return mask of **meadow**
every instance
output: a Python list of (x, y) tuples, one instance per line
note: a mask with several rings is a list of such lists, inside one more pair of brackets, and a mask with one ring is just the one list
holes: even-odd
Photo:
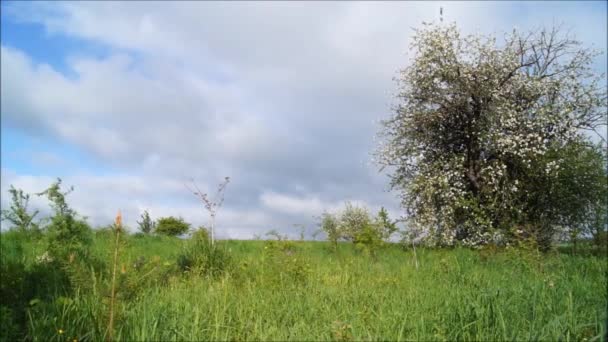
[[(403, 341), (506, 340), (601, 341), (606, 331), (606, 279), (608, 267), (604, 256), (576, 255), (555, 251), (544, 254), (524, 249), (487, 248), (480, 250), (462, 248), (442, 249), (406, 248), (397, 244), (386, 244), (373, 254), (362, 252), (349, 243), (339, 243), (336, 251), (328, 242), (262, 240), (240, 241), (218, 241), (217, 249), (222, 251), (222, 267), (215, 272), (202, 272), (184, 267), (183, 253), (193, 241), (173, 237), (146, 235), (124, 235), (120, 245), (113, 339), (126, 341), (277, 340), (380, 340)], [(109, 282), (114, 246), (112, 230), (94, 232), (90, 247), (91, 261), (81, 268), (76, 260), (69, 259), (74, 267), (60, 268), (44, 259), (45, 240), (24, 236), (15, 231), (2, 233), (2, 336), (3, 340), (66, 341), (95, 341), (108, 339), (108, 314)], [(59, 286), (62, 281), (70, 283), (69, 289)]]

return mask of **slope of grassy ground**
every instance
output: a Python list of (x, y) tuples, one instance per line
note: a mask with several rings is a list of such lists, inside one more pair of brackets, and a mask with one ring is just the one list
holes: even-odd
[[(607, 300), (606, 289), (607, 264), (603, 257), (588, 256), (582, 257), (555, 253), (546, 255), (518, 250), (478, 251), (463, 249), (441, 250), (417, 249), (418, 269), (415, 264), (413, 251), (391, 245), (380, 250), (375, 257), (358, 252), (351, 244), (341, 244), (336, 253), (324, 242), (221, 241), (220, 245), (232, 256), (232, 266), (228, 272), (214, 278), (180, 272), (175, 261), (187, 242), (173, 238), (147, 237), (129, 237), (123, 247), (120, 271), (124, 279), (120, 284), (114, 338), (121, 340), (379, 340), (601, 340), (605, 332)], [(28, 339), (44, 341), (101, 340), (106, 338), (107, 310), (107, 294), (102, 285), (106, 276), (91, 269), (90, 278), (82, 281), (83, 289), (46, 298), (35, 298), (27, 304), (25, 334)], [(111, 240), (109, 235), (96, 234), (92, 252), (109, 264)], [(24, 265), (34, 265), (36, 257), (44, 252), (43, 242), (26, 242), (23, 255)]]

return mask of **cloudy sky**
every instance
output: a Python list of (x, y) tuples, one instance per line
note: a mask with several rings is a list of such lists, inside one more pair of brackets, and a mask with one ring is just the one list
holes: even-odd
[[(213, 191), (224, 176), (231, 176), (224, 207), (218, 217), (218, 235), (225, 238), (248, 238), (274, 229), (297, 237), (296, 224), (305, 224), (312, 233), (316, 214), (341, 207), (346, 199), (376, 209), (385, 205), (394, 216), (400, 213), (396, 194), (389, 192), (387, 179), (370, 160), (378, 121), (390, 115), (395, 73), (409, 63), (408, 46), (414, 28), (439, 18), (439, 7), (443, 5), (445, 21), (455, 21), (464, 32), (502, 33), (561, 22), (585, 43), (606, 51), (606, 2), (464, 2), (393, 2), (279, 3), (127, 2), (1, 3), (1, 204), (6, 208), (10, 183), (29, 192), (43, 191), (57, 176), (76, 189), (68, 198), (71, 204), (94, 225), (110, 224), (118, 208), (132, 229), (144, 208), (154, 217), (177, 215), (196, 225), (208, 222), (202, 206), (183, 186), (193, 177), (201, 188)], [(599, 73), (606, 70), (605, 54), (595, 63)], [(46, 202), (35, 197), (32, 204), (46, 211)]]

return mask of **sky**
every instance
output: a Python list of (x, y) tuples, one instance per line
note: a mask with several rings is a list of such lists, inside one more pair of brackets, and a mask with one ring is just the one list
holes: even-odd
[[(41, 192), (58, 177), (74, 189), (67, 201), (95, 227), (110, 224), (119, 209), (125, 222), (134, 232), (139, 215), (147, 209), (152, 217), (179, 216), (196, 226), (210, 223), (203, 206), (185, 187), (193, 178), (203, 191), (213, 192), (226, 175), (231, 177), (217, 221), (217, 235), (221, 238), (248, 239), (273, 229), (292, 237), (300, 236), (298, 225), (304, 225), (308, 236), (316, 229), (317, 217), (324, 211), (337, 211), (347, 200), (376, 211), (383, 205), (393, 217), (401, 216), (397, 192), (390, 192), (388, 178), (371, 159), (380, 120), (390, 117), (396, 85), (392, 78), (409, 63), (408, 49), (415, 27), (439, 20), (439, 8), (443, 6), (444, 22), (455, 22), (464, 33), (502, 34), (514, 30), (532, 30), (560, 22), (585, 44), (606, 52), (607, 2), (600, 2), (213, 2), (4, 2), (0, 4), (1, 80), (1, 206), (7, 208), (10, 184), (29, 193)], [(48, 214), (47, 201), (34, 195), (30, 205)], [(606, 55), (599, 56), (594, 65), (598, 73), (606, 71)]]

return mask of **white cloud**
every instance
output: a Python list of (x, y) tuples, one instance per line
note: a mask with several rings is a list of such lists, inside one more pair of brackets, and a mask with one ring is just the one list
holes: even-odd
[[(528, 27), (555, 19), (570, 23), (584, 40), (605, 48), (606, 30), (590, 29), (596, 24), (606, 27), (604, 14), (575, 11), (571, 4), (550, 4), (541, 12), (523, 18), (511, 3), (375, 3), (347, 2), (329, 3), (271, 2), (241, 3), (173, 2), (81, 2), (45, 3), (5, 3), (7, 16), (43, 25), (51, 36), (76, 38), (104, 46), (107, 55), (96, 58), (80, 51), (70, 51), (65, 63), (75, 74), (69, 77), (43, 63), (35, 62), (21, 50), (2, 45), (1, 69), (2, 123), (36, 136), (40, 132), (77, 147), (99, 162), (119, 172), (102, 176), (84, 173), (65, 177), (66, 184), (75, 184), (74, 206), (98, 224), (110, 221), (118, 207), (129, 217), (137, 217), (144, 206), (161, 215), (182, 215), (193, 222), (205, 222), (204, 211), (186, 195), (182, 183), (192, 176), (209, 189), (226, 175), (232, 176), (222, 223), (234, 238), (274, 228), (285, 229), (294, 223), (309, 223), (326, 208), (334, 209), (347, 198), (363, 200), (374, 209), (383, 205), (398, 213), (395, 195), (384, 192), (387, 181), (366, 163), (377, 127), (369, 122), (386, 117), (395, 85), (391, 79), (408, 61), (407, 49), (413, 29), (423, 21), (438, 20), (439, 5), (444, 7), (446, 21), (456, 20), (465, 31), (510, 31), (513, 25)], [(53, 178), (16, 173), (2, 169), (2, 199), (5, 204), (7, 186), (13, 181), (18, 184), (47, 186)]]
[(324, 205), (318, 197), (298, 197), (272, 192), (264, 192), (260, 197), (262, 204), (269, 209), (293, 215), (308, 215), (306, 216), (319, 215), (323, 210), (327, 210), (328, 205)]

